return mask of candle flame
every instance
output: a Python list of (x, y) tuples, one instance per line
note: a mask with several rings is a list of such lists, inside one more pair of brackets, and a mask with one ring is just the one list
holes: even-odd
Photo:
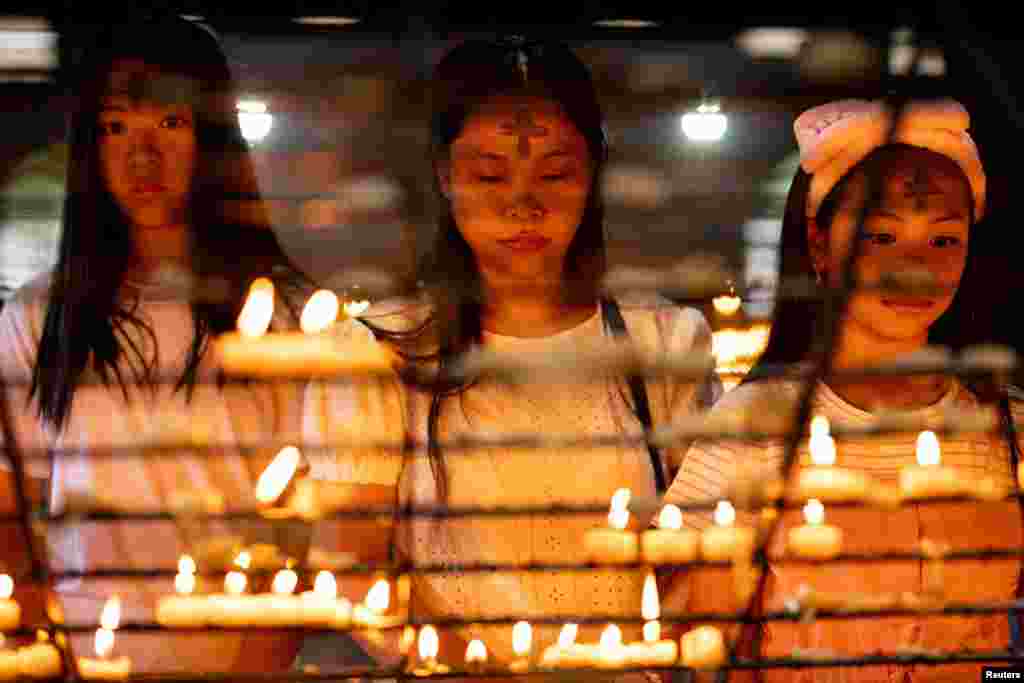
[(282, 495), (298, 468), (302, 456), (296, 447), (286, 445), (276, 456), (261, 474), (257, 482), (256, 497), (259, 502), (268, 505), (273, 504)]
[(478, 639), (473, 639), (468, 645), (466, 651), (465, 658), (466, 664), (479, 663), (485, 663), (487, 659), (487, 652), (486, 647), (482, 640)]
[(102, 610), (100, 618), (100, 624), (102, 628), (112, 631), (118, 628), (121, 614), (121, 602), (119, 596), (112, 596), (106, 602)]
[(578, 625), (574, 623), (568, 623), (563, 626), (558, 637), (558, 644), (560, 647), (567, 648), (574, 644), (578, 633)]
[(532, 644), (532, 627), (527, 621), (519, 621), (513, 626), (512, 637), (514, 653), (520, 657), (526, 656), (530, 651)]
[(650, 621), (658, 619), (660, 615), (660, 605), (657, 584), (653, 573), (648, 573), (645, 579), (642, 594), (642, 616), (646, 621)]
[(108, 658), (113, 649), (115, 637), (113, 630), (101, 628), (96, 631), (94, 642), (94, 648), (97, 656), (102, 659)]
[(655, 643), (660, 640), (660, 623), (655, 620), (646, 622), (643, 628), (644, 641), (649, 644)]
[(606, 651), (620, 647), (622, 644), (622, 636), (620, 628), (613, 624), (609, 624), (603, 631), (600, 637), (599, 646), (602, 651)]
[(736, 514), (734, 506), (728, 500), (722, 500), (717, 503), (714, 515), (714, 520), (716, 524), (723, 527), (732, 525), (735, 522)]
[(244, 573), (236, 571), (230, 571), (225, 577), (225, 592), (231, 595), (236, 596), (241, 595), (245, 590), (247, 579)]
[(830, 424), (828, 418), (822, 415), (817, 415), (811, 420), (810, 429), (810, 433), (812, 438), (816, 436), (830, 436)]
[(277, 572), (272, 582), (272, 592), (278, 595), (288, 595), (292, 594), (296, 587), (298, 582), (298, 576), (292, 569), (286, 569)]
[(366, 606), (373, 611), (381, 613), (386, 611), (390, 604), (390, 586), (388, 581), (384, 579), (379, 579), (371, 588), (368, 592), (365, 601)]
[(416, 640), (416, 629), (410, 625), (406, 625), (403, 630), (399, 644), (399, 652), (404, 656), (408, 654)]
[(662, 509), (659, 515), (658, 522), (659, 529), (672, 530), (680, 530), (682, 525), (682, 513), (679, 507), (673, 504), (667, 504)]
[(195, 561), (191, 556), (186, 554), (180, 557), (178, 563), (178, 571), (182, 574), (193, 574), (198, 570)]
[(342, 306), (347, 316), (354, 318), (359, 316), (367, 311), (370, 306), (370, 302), (367, 300), (360, 300), (356, 301), (348, 301)]
[(436, 659), (439, 651), (439, 638), (436, 629), (430, 625), (426, 625), (420, 630), (418, 644), (418, 651), (421, 660), (431, 660)]
[(250, 286), (247, 297), (237, 321), (237, 326), (240, 333), (247, 337), (259, 337), (266, 333), (273, 316), (274, 296), (274, 285), (268, 278), (257, 278)]
[(242, 550), (236, 557), (234, 561), (235, 565), (244, 570), (250, 569), (251, 561), (251, 555), (248, 551)]
[(0, 599), (8, 599), (13, 595), (14, 587), (14, 583), (12, 577), (7, 574), (2, 574), (0, 577)]
[(723, 295), (718, 297), (713, 298), (713, 305), (717, 313), (727, 316), (730, 316), (736, 313), (740, 308), (742, 301), (740, 297), (736, 296)]
[(814, 417), (811, 422), (809, 446), (811, 459), (814, 465), (825, 467), (834, 465), (836, 458), (836, 448), (834, 440), (830, 434), (830, 424), (826, 417), (820, 415)]
[(623, 530), (628, 526), (629, 516), (628, 505), (631, 498), (631, 491), (627, 488), (619, 488), (613, 495), (611, 500), (610, 511), (608, 517), (608, 522), (611, 527), (619, 530)]
[(337, 318), (339, 310), (339, 301), (336, 295), (328, 290), (319, 290), (313, 293), (305, 305), (300, 320), (300, 327), (305, 334), (314, 334), (322, 332), (331, 326)]
[(824, 505), (817, 499), (810, 499), (806, 504), (803, 509), (806, 521), (810, 525), (821, 525), (824, 521)]
[(941, 461), (941, 450), (938, 438), (934, 432), (930, 431), (923, 431), (918, 435), (916, 455), (917, 461), (921, 466), (938, 466)]
[(180, 595), (189, 595), (194, 591), (196, 584), (196, 575), (189, 573), (179, 573), (175, 577), (175, 591)]
[(327, 599), (335, 599), (337, 596), (337, 583), (333, 574), (325, 569), (317, 573), (314, 583), (314, 593), (319, 597)]

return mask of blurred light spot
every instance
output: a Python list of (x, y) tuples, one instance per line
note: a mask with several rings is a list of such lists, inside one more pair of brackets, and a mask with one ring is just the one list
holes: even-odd
[(593, 25), (604, 28), (620, 28), (633, 29), (657, 27), (659, 23), (654, 21), (632, 18), (620, 18), (618, 19), (610, 19), (595, 21)]
[(264, 139), (269, 133), (273, 125), (273, 116), (267, 112), (267, 106), (265, 102), (254, 100), (242, 100), (237, 103), (238, 118), (243, 137), (249, 142), (258, 142)]
[(670, 180), (656, 170), (640, 166), (615, 165), (606, 170), (603, 181), (603, 192), (607, 200), (629, 207), (651, 209), (657, 208), (667, 203), (673, 194)]
[(809, 40), (809, 34), (806, 30), (797, 28), (769, 27), (763, 27), (746, 30), (738, 35), (735, 40), (736, 44), (753, 58), (774, 58), (791, 59), (797, 56), (803, 46)]
[(57, 35), (46, 20), (39, 18), (23, 17), (21, 18), (0, 18), (0, 72), (9, 71), (48, 71), (57, 67)]
[(361, 19), (356, 17), (338, 16), (305, 16), (295, 18), (293, 22), (301, 24), (316, 26), (348, 26), (360, 23)]
[(713, 142), (721, 140), (725, 134), (728, 124), (727, 117), (719, 111), (718, 105), (708, 104), (701, 104), (696, 111), (685, 113), (681, 119), (682, 130), (688, 139), (699, 142)]

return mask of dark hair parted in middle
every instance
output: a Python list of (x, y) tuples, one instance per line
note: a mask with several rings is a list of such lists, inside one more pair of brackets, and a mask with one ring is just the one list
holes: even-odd
[[(589, 70), (570, 48), (560, 43), (509, 37), (498, 41), (472, 40), (453, 48), (436, 67), (431, 85), (431, 123), (432, 155), (435, 166), (449, 162), (452, 143), (459, 136), (468, 118), (491, 98), (507, 95), (538, 98), (557, 103), (585, 140), (594, 172), (582, 217), (564, 258), (565, 301), (575, 304), (597, 304), (599, 286), (606, 268), (603, 210), (599, 188), (607, 151), (602, 112)], [(430, 318), (413, 331), (397, 333), (373, 328), (378, 337), (406, 349), (405, 356), (413, 362), (437, 364), (436, 381), (431, 382), (432, 401), (428, 420), (428, 454), (440, 497), (447, 497), (447, 473), (438, 444), (438, 424), (444, 398), (462, 393), (472, 382), (446, 380), (455, 357), (482, 341), (483, 286), (473, 251), (456, 224), (450, 202), (441, 190), (436, 172), (435, 187), (442, 205), (434, 244), (419, 268), (418, 278), (426, 287), (434, 304)], [(428, 354), (415, 354), (408, 349), (420, 347), (423, 339), (430, 339)]]

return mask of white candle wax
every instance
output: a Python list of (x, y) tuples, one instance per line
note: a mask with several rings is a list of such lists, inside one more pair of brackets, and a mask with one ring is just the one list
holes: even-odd
[(47, 679), (59, 676), (63, 668), (59, 651), (53, 644), (40, 642), (17, 649), (18, 671), (20, 676), (33, 679)]
[(684, 666), (695, 669), (718, 669), (727, 661), (724, 639), (720, 630), (711, 626), (701, 626), (683, 635), (680, 640), (680, 647), (682, 662)]
[(300, 332), (279, 332), (254, 338), (235, 333), (221, 334), (215, 341), (215, 348), (223, 368), (227, 373), (266, 377), (278, 377), (283, 375), (306, 376), (319, 376), (355, 372), (389, 372), (393, 365), (393, 356), (378, 343), (343, 344), (328, 334), (307, 334)]
[(924, 431), (919, 435), (917, 443), (917, 455), (918, 465), (903, 468), (900, 473), (900, 488), (904, 497), (909, 499), (954, 496), (964, 493), (964, 483), (953, 468), (945, 467), (940, 464), (941, 454), (938, 440), (934, 432)]
[(641, 549), (643, 561), (649, 564), (682, 564), (697, 561), (701, 536), (694, 530), (682, 530), (682, 515), (678, 507), (672, 504), (664, 506), (659, 516), (659, 528), (644, 531), (641, 537)]
[(667, 667), (674, 666), (678, 660), (678, 647), (676, 642), (672, 640), (660, 640), (653, 642), (637, 642), (628, 644), (626, 656), (628, 667)]
[(404, 623), (404, 619), (399, 615), (390, 615), (381, 613), (360, 603), (355, 605), (352, 609), (351, 616), (351, 624), (356, 627), (379, 629), (390, 628)]
[(827, 502), (834, 502), (862, 500), (868, 497), (870, 489), (869, 479), (861, 473), (843, 468), (835, 467), (836, 455), (835, 443), (829, 432), (830, 428), (827, 418), (817, 415), (811, 422), (811, 436), (809, 442), (810, 455), (813, 466), (801, 469), (798, 476), (797, 493), (801, 499), (816, 499)]
[(12, 597), (14, 589), (14, 581), (7, 573), (0, 575), (0, 632), (16, 630), (20, 626), (21, 610), (19, 605)]
[(613, 624), (606, 627), (601, 636), (597, 651), (597, 657), (594, 663), (597, 668), (608, 669), (624, 668), (627, 663), (627, 648), (622, 642), (620, 629)]
[(16, 650), (8, 650), (2, 649), (3, 645), (0, 642), (0, 681), (14, 681), (18, 676), (18, 656)]
[(829, 559), (837, 556), (841, 553), (842, 537), (842, 531), (838, 528), (824, 523), (824, 507), (820, 501), (812, 499), (805, 505), (804, 512), (807, 523), (789, 530), (787, 548), (796, 556), (813, 559)]
[(627, 529), (629, 518), (628, 503), (630, 495), (629, 489), (620, 489), (613, 495), (610, 512), (608, 516), (609, 526), (587, 530), (584, 535), (584, 553), (585, 561), (597, 564), (608, 564), (615, 565), (636, 563), (639, 556), (638, 534)]
[(756, 538), (754, 529), (747, 527), (738, 527), (734, 525), (735, 517), (735, 511), (732, 505), (727, 501), (720, 501), (715, 512), (715, 518), (716, 524), (705, 529), (701, 535), (701, 553), (703, 558), (708, 561), (731, 561), (752, 555)]
[(130, 661), (127, 657), (121, 656), (114, 658), (93, 658), (79, 657), (77, 661), (79, 672), (84, 680), (119, 681), (128, 679), (132, 669)]
[(510, 669), (515, 672), (524, 672), (528, 670), (530, 666), (530, 655), (532, 647), (532, 628), (528, 622), (521, 621), (514, 624), (512, 631), (512, 647), (516, 658), (510, 665)]
[(206, 626), (209, 622), (209, 601), (204, 596), (182, 595), (173, 595), (169, 596), (162, 596), (158, 601), (155, 613), (155, 618), (158, 624), (166, 627), (181, 628), (192, 628)]

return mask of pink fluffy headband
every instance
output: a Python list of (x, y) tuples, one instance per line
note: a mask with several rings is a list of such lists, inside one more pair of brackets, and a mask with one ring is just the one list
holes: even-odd
[(795, 120), (794, 127), (803, 169), (812, 176), (806, 210), (808, 216), (816, 215), (822, 201), (845, 174), (874, 150), (888, 142), (905, 144), (931, 150), (950, 158), (960, 166), (969, 181), (974, 201), (975, 221), (985, 214), (986, 178), (975, 143), (967, 131), (971, 119), (962, 105), (953, 100), (911, 102), (904, 108), (891, 140), (887, 140), (892, 113), (885, 103), (851, 99), (824, 104), (806, 111)]

